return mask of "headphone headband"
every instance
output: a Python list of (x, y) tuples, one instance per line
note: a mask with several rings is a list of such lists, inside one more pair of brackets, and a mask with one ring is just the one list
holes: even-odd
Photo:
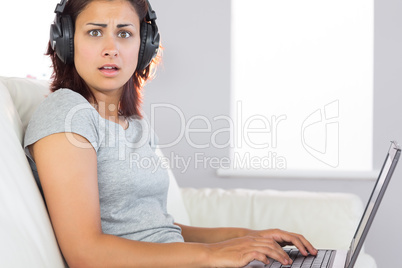
[(54, 12), (57, 14), (59, 14), (63, 13), (65, 7), (67, 2), (67, 0), (60, 0), (62, 1), (58, 4), (57, 5)]
[[(157, 25), (155, 21), (157, 18), (156, 12), (153, 10), (149, 0), (146, 0), (148, 5), (148, 9), (145, 20), (150, 23), (152, 27), (153, 31), (153, 35), (154, 37), (152, 41), (153, 44), (157, 44), (159, 50), (159, 34)], [(156, 50), (154, 58), (156, 56), (157, 52)]]
[(147, 0), (148, 7), (147, 16), (146, 14), (146, 19), (147, 21), (151, 21), (154, 22), (157, 18), (156, 13), (152, 8), (151, 4), (150, 4), (149, 0)]

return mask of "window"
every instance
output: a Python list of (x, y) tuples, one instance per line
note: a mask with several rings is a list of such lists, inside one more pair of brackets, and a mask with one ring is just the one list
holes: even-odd
[(231, 152), (232, 162), (232, 170), (266, 170), (277, 173), (277, 171), (299, 172), (315, 170), (320, 172), (329, 170), (343, 172), (357, 171), (368, 172), (372, 170), (373, 73), (374, 11), (374, 2), (365, 0), (306, 0), (302, 1), (294, 0), (277, 1), (269, 0), (232, 0), (232, 117), (236, 123), (235, 146)]

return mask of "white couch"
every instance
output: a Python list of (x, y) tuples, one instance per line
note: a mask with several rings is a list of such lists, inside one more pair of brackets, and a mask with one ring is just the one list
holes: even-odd
[[(171, 171), (171, 183), (168, 200), (168, 209), (178, 222), (196, 226), (237, 226), (257, 229), (278, 228), (303, 233), (316, 247), (347, 249), (362, 211), (362, 204), (358, 197), (350, 194), (334, 193), (286, 192), (269, 190), (259, 191), (240, 189), (229, 190), (217, 189), (180, 189), (177, 184)], [(47, 82), (29, 79), (0, 77), (0, 139), (2, 143), (0, 152), (0, 267), (45, 267), (56, 268), (65, 266), (63, 259), (58, 247), (44, 203), (36, 185), (21, 145), (26, 127), (30, 117), (38, 104), (49, 92)], [(361, 252), (358, 262), (355, 267), (366, 268), (376, 268), (376, 263), (371, 256)]]

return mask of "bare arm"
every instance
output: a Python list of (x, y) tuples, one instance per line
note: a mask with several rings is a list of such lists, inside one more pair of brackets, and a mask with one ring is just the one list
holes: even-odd
[[(160, 244), (128, 240), (103, 233), (101, 227), (99, 198), (97, 178), (97, 159), (95, 150), (85, 138), (75, 134), (58, 133), (46, 137), (31, 145), (29, 149), (36, 162), (51, 220), (61, 250), (70, 267), (212, 267), (242, 267), (255, 258), (266, 263), (268, 254), (275, 258), (283, 258), (281, 251), (274, 245), (270, 239), (261, 238), (244, 238), (219, 244), (181, 243)], [(66, 135), (70, 135), (69, 140)]]
[(177, 223), (174, 223), (182, 228), (182, 234), (186, 242), (212, 243), (216, 243), (235, 238), (246, 236), (251, 230), (243, 228), (207, 228), (188, 226)]
[[(52, 223), (60, 248), (70, 267), (98, 267), (109, 266), (118, 267), (122, 266), (141, 267), (169, 266), (176, 267), (195, 267), (204, 262), (206, 258), (206, 248), (201, 244), (193, 244), (185, 245), (181, 243), (167, 244), (148, 243), (128, 240), (102, 233), (100, 219), (100, 211), (97, 178), (97, 161), (95, 151), (83, 137), (74, 134), (70, 134), (77, 142), (82, 144), (86, 149), (71, 144), (64, 133), (52, 135), (40, 140), (30, 148), (37, 165), (40, 178)], [(189, 258), (180, 258), (172, 252), (182, 252), (184, 257), (187, 253)], [(155, 257), (158, 252), (158, 258)]]

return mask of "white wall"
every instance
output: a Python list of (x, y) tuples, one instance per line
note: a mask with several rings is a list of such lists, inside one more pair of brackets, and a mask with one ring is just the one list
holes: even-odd
[[(402, 9), (402, 2), (397, 0), (375, 0), (375, 25), (374, 96), (374, 163), (378, 168), (382, 160), (381, 152), (389, 139), (394, 138), (402, 142), (402, 126), (401, 122), (402, 108), (401, 102), (402, 98), (402, 49), (402, 36), (400, 27), (402, 24), (402, 16), (399, 14)], [(401, 188), (402, 190), (402, 167), (400, 166), (395, 172), (394, 177), (389, 186), (389, 189), (379, 210), (377, 218), (372, 227), (372, 232), (368, 240), (367, 249), (378, 261), (378, 267), (390, 267), (395, 266), (394, 259), (398, 254), (397, 249), (401, 249), (400, 242), (402, 239), (402, 214), (399, 212), (402, 201)]]
[[(161, 104), (155, 110), (156, 122), (155, 126), (161, 143), (166, 145), (180, 137), (180, 113), (186, 120), (201, 115), (211, 120), (211, 132), (228, 126), (222, 121), (213, 121), (214, 116), (230, 115), (230, 0), (217, 1), (213, 0), (197, 1), (175, 0), (152, 0), (152, 4), (158, 15), (158, 21), (164, 47), (164, 63), (160, 68), (156, 79), (147, 86), (145, 93), (144, 109), (150, 117), (151, 104)], [(374, 168), (380, 168), (391, 139), (402, 141), (402, 127), (398, 120), (402, 114), (402, 106), (398, 103), (402, 98), (401, 86), (402, 58), (402, 38), (399, 25), (402, 25), (402, 18), (397, 12), (402, 9), (402, 2), (395, 0), (376, 0), (375, 5), (374, 116)], [(189, 142), (184, 136), (176, 145), (163, 149), (166, 156), (173, 157), (180, 156), (191, 161), (187, 170), (181, 162), (175, 162), (174, 172), (181, 187), (208, 187), (264, 189), (351, 192), (360, 196), (365, 203), (374, 181), (364, 180), (327, 180), (323, 181), (290, 179), (236, 178), (223, 178), (216, 176), (216, 170), (210, 162), (205, 169), (202, 164), (195, 161), (195, 154), (200, 154), (204, 160), (208, 157), (222, 158), (229, 155), (229, 148), (218, 149), (213, 146), (203, 149), (195, 149)], [(397, 206), (402, 203), (402, 196), (399, 192), (402, 187), (402, 170), (400, 166), (395, 173), (366, 243), (366, 251), (377, 259), (378, 267), (392, 267), (394, 263), (394, 256), (398, 256), (397, 245), (402, 239), (402, 232), (399, 228), (402, 224), (402, 216)], [(191, 134), (190, 141), (200, 144), (207, 144), (211, 137), (210, 133)], [(207, 128), (203, 121), (199, 120), (190, 125), (191, 128)], [(218, 138), (222, 145), (228, 139), (227, 134), (223, 133)], [(248, 36), (251, 42), (258, 43), (258, 37)], [(167, 107), (166, 104), (172, 105), (181, 111)], [(386, 248), (393, 245), (393, 249)]]
[(52, 71), (50, 67), (51, 63), (50, 59), (44, 55), (46, 53), (49, 36), (50, 25), (55, 17), (53, 12), (59, 0), (39, 0), (31, 1), (27, 1), (0, 1), (0, 50), (2, 54), (0, 68), (0, 75), (5, 76), (29, 77), (34, 77), (38, 79), (48, 79)]

